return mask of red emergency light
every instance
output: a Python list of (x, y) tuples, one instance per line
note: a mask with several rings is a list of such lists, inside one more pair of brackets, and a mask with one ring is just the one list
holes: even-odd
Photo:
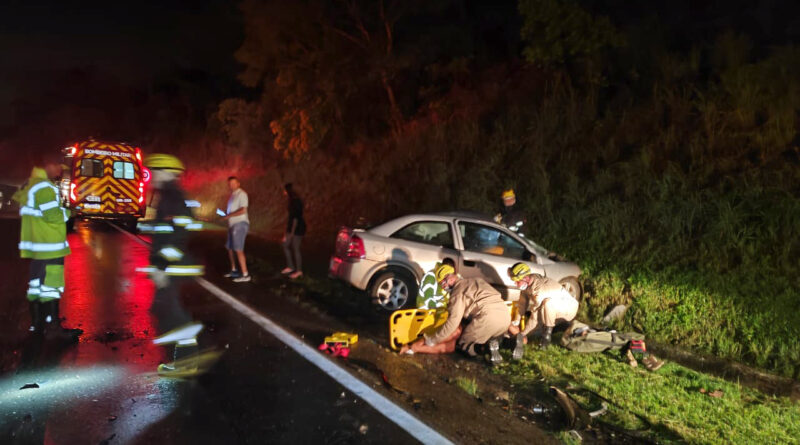
[(142, 167), (142, 178), (144, 183), (146, 184), (150, 182), (151, 178), (151, 172), (148, 168), (144, 167)]

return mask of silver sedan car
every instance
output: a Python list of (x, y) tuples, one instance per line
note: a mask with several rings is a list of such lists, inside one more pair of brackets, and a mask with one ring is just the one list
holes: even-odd
[(418, 285), (423, 275), (438, 263), (448, 258), (454, 262), (457, 273), (466, 278), (479, 276), (498, 289), (507, 300), (515, 301), (519, 296), (519, 290), (506, 272), (516, 262), (525, 261), (534, 272), (558, 280), (579, 302), (582, 294), (579, 278), (582, 269), (573, 262), (562, 261), (546, 249), (481, 215), (462, 212), (445, 213), (419, 214), (404, 216), (366, 230), (342, 228), (337, 235), (336, 250), (330, 261), (329, 275), (346, 282), (358, 289), (366, 291), (375, 303), (388, 310), (394, 310), (412, 306), (416, 297)]

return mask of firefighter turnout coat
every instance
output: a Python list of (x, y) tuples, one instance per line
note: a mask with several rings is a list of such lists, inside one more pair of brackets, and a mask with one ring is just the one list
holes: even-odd
[(146, 271), (153, 272), (157, 269), (162, 271), (171, 276), (203, 276), (205, 267), (194, 262), (186, 251), (186, 242), (189, 231), (198, 231), (203, 229), (203, 223), (193, 219), (191, 207), (192, 201), (187, 201), (183, 192), (175, 181), (165, 183), (161, 189), (156, 192), (153, 199), (157, 201), (155, 208), (155, 217), (152, 221), (139, 222), (138, 227), (140, 232), (152, 235), (150, 265)]

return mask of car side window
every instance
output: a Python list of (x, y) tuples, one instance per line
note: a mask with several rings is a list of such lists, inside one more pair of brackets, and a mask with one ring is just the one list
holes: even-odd
[(406, 226), (391, 235), (394, 238), (454, 249), (452, 233), (450, 226), (447, 222), (431, 221), (414, 222)]
[(464, 222), (459, 222), (458, 225), (465, 250), (479, 253), (483, 253), (501, 256), (514, 259), (523, 260), (529, 255), (524, 245), (507, 234), (495, 228), (479, 224)]

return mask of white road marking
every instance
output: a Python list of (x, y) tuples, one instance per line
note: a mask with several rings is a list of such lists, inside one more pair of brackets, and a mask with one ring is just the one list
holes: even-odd
[[(424, 444), (452, 444), (452, 442), (396, 404), (370, 387), (324, 355), (301, 340), (268, 318), (260, 314), (250, 307), (202, 277), (195, 277), (197, 283), (218, 298), (274, 336), (339, 383), (373, 407), (381, 414), (404, 430), (410, 435)], [(149, 243), (113, 224), (109, 223), (123, 233), (141, 243), (149, 246)]]

